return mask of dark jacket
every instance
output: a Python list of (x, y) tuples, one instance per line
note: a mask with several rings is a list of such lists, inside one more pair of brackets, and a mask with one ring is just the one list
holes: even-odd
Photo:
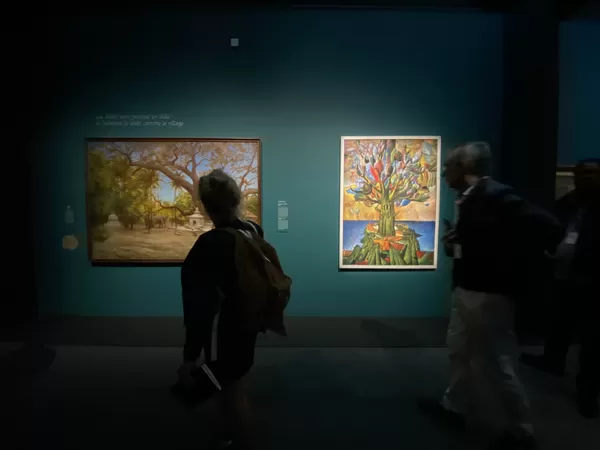
[(544, 252), (553, 252), (562, 239), (564, 232), (558, 220), (550, 214), (520, 198), (511, 187), (499, 183), (491, 179), (484, 179), (476, 185), (459, 206), (459, 219), (456, 225), (457, 239), (461, 249), (459, 258), (454, 259), (453, 278), (454, 285), (470, 290), (482, 292), (503, 294), (513, 297), (525, 291), (530, 283), (536, 278), (532, 276), (535, 268), (540, 266), (545, 259)]
[[(186, 329), (186, 343), (184, 349), (184, 359), (189, 360), (196, 360), (202, 351), (210, 342), (214, 319), (219, 312), (219, 329), (236, 329), (241, 321), (236, 303), (239, 297), (237, 290), (237, 274), (235, 264), (235, 236), (223, 229), (227, 227), (252, 231), (252, 226), (237, 219), (234, 223), (218, 227), (200, 236), (185, 259), (181, 271), (181, 278), (184, 322)], [(258, 224), (251, 222), (263, 238), (263, 231)]]
[[(580, 228), (573, 261), (573, 272), (577, 280), (586, 281), (590, 281), (595, 277), (600, 276), (600, 200), (599, 198), (597, 204), (583, 209)], [(556, 201), (556, 213), (565, 231), (581, 207), (577, 200), (575, 191), (572, 191)]]

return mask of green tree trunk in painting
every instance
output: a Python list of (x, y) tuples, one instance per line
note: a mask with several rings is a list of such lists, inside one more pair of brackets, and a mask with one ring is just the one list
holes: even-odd
[(395, 210), (394, 203), (390, 200), (390, 195), (387, 188), (384, 188), (382, 193), (381, 200), (380, 214), (379, 225), (379, 234), (382, 236), (395, 236)]

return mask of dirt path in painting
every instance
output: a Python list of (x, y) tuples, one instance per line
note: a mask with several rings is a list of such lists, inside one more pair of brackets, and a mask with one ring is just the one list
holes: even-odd
[(93, 242), (93, 258), (97, 260), (112, 259), (135, 260), (183, 260), (197, 239), (193, 232), (184, 229), (162, 228), (156, 228), (148, 232), (142, 225), (136, 225), (133, 230), (128, 230), (120, 226), (109, 228), (110, 237), (104, 242)]

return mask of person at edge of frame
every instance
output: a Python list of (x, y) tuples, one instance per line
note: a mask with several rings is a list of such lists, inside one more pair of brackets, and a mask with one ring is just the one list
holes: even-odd
[(524, 353), (521, 357), (521, 362), (531, 367), (559, 377), (565, 374), (566, 358), (574, 335), (579, 331), (581, 346), (579, 356), (579, 373), (576, 380), (578, 411), (584, 418), (599, 418), (598, 398), (600, 393), (600, 303), (597, 286), (593, 279), (600, 274), (600, 263), (598, 257), (600, 253), (600, 158), (579, 161), (574, 170), (574, 181), (575, 189), (558, 199), (556, 205), (556, 213), (567, 232), (554, 257), (554, 290), (558, 307), (541, 356)]

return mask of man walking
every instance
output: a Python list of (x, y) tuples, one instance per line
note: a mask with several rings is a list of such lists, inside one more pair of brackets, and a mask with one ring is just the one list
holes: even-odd
[(555, 256), (555, 291), (558, 301), (558, 310), (542, 355), (523, 354), (520, 361), (534, 368), (559, 376), (564, 375), (567, 352), (576, 331), (580, 330), (581, 348), (579, 357), (580, 371), (577, 378), (577, 392), (578, 408), (581, 415), (587, 418), (597, 418), (599, 414), (598, 400), (600, 389), (600, 302), (597, 288), (592, 278), (600, 276), (600, 198), (600, 158), (580, 161), (575, 168), (575, 190), (560, 198), (557, 203), (557, 215), (567, 230), (567, 234), (559, 246)]
[(429, 411), (449, 419), (462, 422), (466, 415), (470, 396), (472, 365), (476, 364), (479, 371), (502, 403), (509, 419), (509, 428), (494, 443), (494, 448), (517, 450), (536, 447), (536, 443), (530, 418), (529, 403), (523, 387), (515, 372), (512, 358), (518, 350), (514, 329), (514, 299), (523, 291), (528, 280), (528, 262), (532, 256), (541, 255), (559, 243), (562, 236), (560, 223), (550, 215), (519, 198), (512, 189), (491, 179), (491, 150), (486, 142), (473, 142), (457, 148), (451, 152), (445, 164), (444, 175), (448, 185), (459, 193), (456, 226), (447, 223), (448, 228), (443, 240), (447, 254), (454, 257), (452, 307), (447, 339), (452, 367), (451, 382), (442, 399), (428, 406)]

